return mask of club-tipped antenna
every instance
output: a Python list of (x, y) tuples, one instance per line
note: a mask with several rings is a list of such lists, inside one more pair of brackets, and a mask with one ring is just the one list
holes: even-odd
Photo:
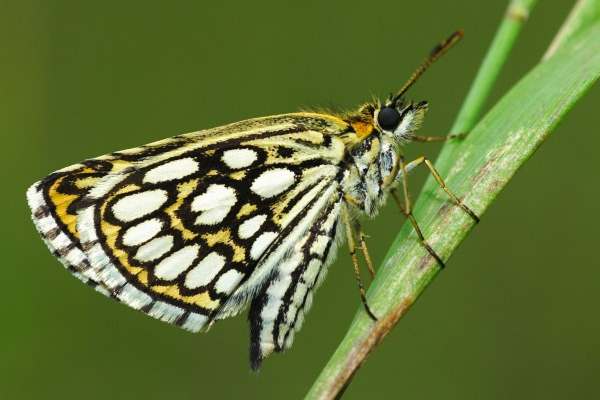
[(420, 77), (429, 67), (432, 64), (442, 56), (455, 44), (463, 37), (463, 30), (457, 30), (446, 39), (433, 48), (428, 56), (419, 67), (415, 70), (411, 76), (398, 92), (392, 99), (392, 104), (395, 104), (402, 96)]

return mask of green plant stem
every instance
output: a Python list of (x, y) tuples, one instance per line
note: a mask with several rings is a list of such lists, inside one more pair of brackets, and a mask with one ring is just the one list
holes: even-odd
[(484, 105), (506, 61), (525, 22), (538, 0), (512, 0), (508, 6), (501, 24), (480, 67), (475, 79), (467, 95), (450, 131), (454, 133), (466, 133), (472, 129), (481, 116)]
[[(458, 145), (459, 152), (442, 152), (441, 161), (452, 166), (446, 175), (448, 184), (456, 193), (467, 193), (463, 201), (481, 216), (517, 170), (545, 139), (559, 121), (600, 75), (600, 42), (596, 39), (600, 33), (600, 23), (596, 23), (560, 47), (554, 57), (536, 67), (499, 102), (475, 127), (466, 140)], [(368, 293), (369, 303), (377, 315), (384, 316), (375, 324), (361, 310), (357, 313), (345, 337), (307, 395), (306, 399), (330, 399), (338, 397), (367, 356), (406, 312), (439, 271), (437, 264), (419, 244), (410, 226), (405, 224), (390, 249)], [(456, 207), (451, 206), (435, 183), (427, 182), (416, 205), (415, 213), (430, 243), (444, 259), (448, 258), (472, 228), (474, 222)]]

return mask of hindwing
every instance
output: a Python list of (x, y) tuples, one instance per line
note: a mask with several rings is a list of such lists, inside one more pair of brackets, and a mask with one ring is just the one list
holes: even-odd
[[(249, 315), (251, 328), (250, 361), (253, 369), (257, 369), (263, 359), (274, 351), (280, 352), (289, 348), (293, 341), (295, 333), (301, 328), (305, 316), (312, 304), (313, 294), (325, 277), (329, 265), (333, 260), (336, 250), (335, 248), (343, 232), (339, 223), (341, 208), (345, 206), (341, 196), (330, 195), (325, 199), (324, 205), (320, 207), (316, 218), (311, 218), (310, 228), (304, 230), (291, 249), (281, 260), (271, 276), (253, 299)], [(331, 187), (332, 191), (338, 190)]]

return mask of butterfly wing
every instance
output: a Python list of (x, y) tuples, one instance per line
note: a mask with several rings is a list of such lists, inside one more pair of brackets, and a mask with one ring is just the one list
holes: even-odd
[[(103, 293), (159, 319), (179, 325), (191, 331), (200, 330), (214, 320), (237, 314), (253, 297), (266, 298), (266, 286), (273, 285), (282, 274), (281, 266), (294, 254), (307, 251), (299, 243), (307, 245), (319, 237), (312, 233), (315, 223), (322, 224), (324, 212), (340, 201), (339, 180), (345, 146), (338, 135), (347, 129), (344, 122), (336, 118), (304, 113), (250, 120), (210, 130), (183, 135), (83, 162), (52, 174), (28, 189), (28, 199), (35, 225), (50, 249), (71, 272)], [(308, 258), (295, 267), (308, 270)]]
[[(261, 287), (260, 291), (253, 299), (249, 315), (251, 331), (250, 360), (253, 369), (258, 369), (263, 359), (274, 351), (280, 352), (289, 348), (293, 341), (295, 332), (301, 328), (305, 315), (311, 307), (314, 291), (324, 279), (329, 264), (333, 261), (336, 251), (335, 247), (343, 236), (340, 221), (340, 210), (344, 205), (341, 196), (331, 195), (324, 199), (323, 204), (317, 204), (316, 218), (309, 218), (310, 226), (306, 229), (302, 229), (302, 233), (288, 253), (282, 258), (270, 278)], [(331, 188), (333, 192), (338, 188)]]

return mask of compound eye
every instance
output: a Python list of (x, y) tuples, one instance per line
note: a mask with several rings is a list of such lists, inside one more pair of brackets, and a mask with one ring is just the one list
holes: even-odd
[(383, 129), (387, 131), (393, 131), (398, 125), (400, 121), (401, 117), (399, 112), (395, 108), (389, 107), (384, 107), (380, 109), (377, 119), (379, 126)]

